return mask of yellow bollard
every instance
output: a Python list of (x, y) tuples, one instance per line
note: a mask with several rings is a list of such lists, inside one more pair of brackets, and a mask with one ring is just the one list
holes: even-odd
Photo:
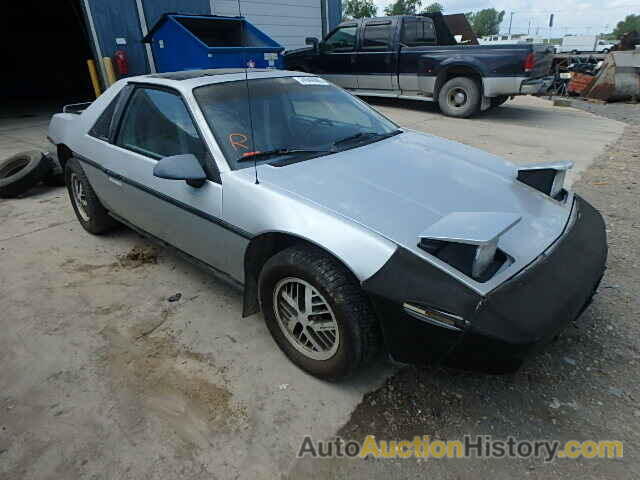
[(97, 98), (102, 94), (95, 63), (94, 60), (88, 59), (87, 64), (92, 84), (96, 98)]
[(110, 86), (117, 81), (117, 80), (113, 67), (112, 61), (110, 57), (103, 57), (103, 62), (105, 69), (107, 77), (108, 86)]

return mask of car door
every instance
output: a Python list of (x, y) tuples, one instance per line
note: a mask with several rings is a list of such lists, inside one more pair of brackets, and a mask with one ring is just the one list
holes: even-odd
[[(147, 85), (136, 85), (129, 94), (129, 98), (119, 116), (115, 133), (108, 147), (104, 164), (111, 187), (108, 191), (106, 200), (113, 213), (139, 229), (218, 269), (226, 271), (225, 249), (230, 233), (222, 221), (222, 187), (218, 170), (185, 102), (179, 93), (170, 89)], [(190, 153), (196, 156), (208, 175), (208, 180), (200, 187), (189, 186), (185, 181), (161, 179), (153, 176), (153, 168), (162, 157)]]
[(358, 88), (356, 76), (354, 70), (356, 59), (357, 23), (340, 26), (332, 32), (319, 46), (319, 51), (317, 63), (317, 73), (328, 80), (337, 85), (347, 89), (354, 89)]
[(371, 20), (366, 22), (363, 29), (355, 67), (357, 74), (358, 89), (363, 90), (386, 91), (397, 89), (396, 83), (397, 54), (393, 49), (393, 35), (395, 31), (393, 21), (389, 20)]

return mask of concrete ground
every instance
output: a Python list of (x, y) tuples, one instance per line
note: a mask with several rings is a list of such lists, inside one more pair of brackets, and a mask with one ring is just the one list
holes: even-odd
[(517, 164), (534, 162), (570, 160), (576, 164), (568, 176), (568, 183), (572, 184), (582, 171), (603, 151), (605, 146), (618, 138), (625, 128), (623, 123), (596, 116), (573, 108), (555, 107), (547, 100), (534, 97), (518, 97), (503, 106), (489, 111), (471, 119), (456, 119), (442, 116), (434, 103), (367, 98), (368, 102), (402, 126), (458, 141), (503, 157)]
[[(397, 370), (381, 359), (353, 380), (337, 385), (322, 383), (298, 371), (278, 350), (259, 316), (241, 319), (240, 294), (166, 251), (156, 249), (131, 231), (123, 229), (98, 238), (85, 233), (76, 221), (64, 190), (40, 187), (24, 198), (0, 201), (0, 363), (0, 478), (274, 478), (296, 469), (295, 455), (304, 435), (328, 439), (344, 425), (365, 394), (378, 388)], [(454, 120), (441, 116), (431, 104), (397, 103), (377, 100), (374, 105), (402, 125), (468, 143), (516, 161), (574, 160), (580, 172), (623, 132), (621, 124), (572, 109), (558, 109), (536, 99), (522, 99), (472, 120)], [(45, 148), (46, 116), (0, 118), (0, 158), (30, 148)], [(168, 299), (180, 292), (180, 299), (172, 303)]]

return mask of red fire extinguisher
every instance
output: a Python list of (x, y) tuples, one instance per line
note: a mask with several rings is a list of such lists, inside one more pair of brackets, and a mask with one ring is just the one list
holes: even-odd
[(127, 56), (125, 50), (117, 50), (114, 54), (114, 62), (116, 65), (116, 67), (120, 78), (121, 77), (129, 74), (129, 70)]

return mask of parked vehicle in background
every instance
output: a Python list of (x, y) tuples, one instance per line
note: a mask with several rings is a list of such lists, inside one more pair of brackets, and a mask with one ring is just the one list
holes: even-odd
[(615, 44), (599, 38), (599, 36), (593, 35), (579, 35), (577, 36), (568, 36), (564, 37), (558, 51), (560, 53), (571, 53), (576, 54), (585, 52), (590, 53), (594, 52), (599, 53), (607, 53), (612, 50)]
[(599, 53), (608, 53), (613, 50), (616, 44), (609, 42), (611, 41), (605, 40), (599, 40), (596, 47), (596, 51)]
[(314, 38), (306, 39), (312, 47), (284, 53), (286, 69), (315, 73), (357, 95), (402, 98), (437, 102), (444, 114), (456, 117), (469, 117), (477, 113), (502, 104), (511, 96), (544, 93), (553, 81), (550, 70), (553, 57), (552, 50), (542, 45), (526, 44), (492, 45), (458, 45), (443, 19), (442, 13), (413, 16), (400, 16), (352, 20), (342, 23), (321, 42)]
[(54, 114), (48, 131), (65, 171), (71, 202), (82, 228), (93, 234), (104, 233), (118, 221), (181, 252), (183, 256), (244, 288), (244, 316), (262, 311), (276, 343), (295, 365), (320, 378), (337, 380), (370, 361), (380, 347), (401, 363), (448, 362), (461, 367), (501, 373), (515, 370), (536, 345), (551, 339), (587, 307), (603, 274), (608, 249), (602, 216), (587, 202), (563, 187), (568, 162), (516, 166), (485, 152), (433, 136), (402, 129), (357, 98), (315, 75), (277, 70), (205, 70), (132, 77), (118, 81), (83, 112)]
[(532, 36), (517, 34), (512, 35), (497, 35), (481, 37), (478, 42), (482, 45), (490, 45), (532, 43), (539, 44), (543, 44), (545, 41), (543, 37), (536, 36)]

